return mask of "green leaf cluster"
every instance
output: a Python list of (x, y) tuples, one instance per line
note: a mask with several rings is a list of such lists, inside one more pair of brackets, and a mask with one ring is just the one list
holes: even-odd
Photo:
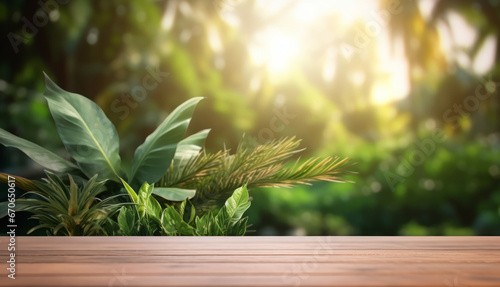
[[(25, 197), (21, 198), (16, 201), (17, 211), (30, 211), (33, 215), (29, 218), (38, 220), (39, 224), (30, 230), (28, 234), (40, 228), (47, 228), (47, 235), (66, 235), (70, 236), (91, 235), (107, 235), (106, 231), (102, 226), (103, 221), (106, 219), (107, 215), (117, 208), (117, 205), (111, 203), (113, 199), (120, 195), (109, 197), (103, 200), (99, 199), (97, 196), (105, 191), (105, 181), (97, 181), (97, 176), (94, 176), (83, 185), (76, 184), (72, 176), (68, 174), (68, 178), (69, 184), (64, 182), (62, 178), (50, 172), (46, 172), (47, 178), (45, 182), (33, 182), (38, 189), (25, 194)], [(24, 198), (29, 194), (32, 198)]]
[[(199, 151), (209, 131), (205, 130), (183, 139), (195, 108), (198, 103), (202, 98), (193, 98), (185, 102), (175, 109), (158, 127), (136, 150), (130, 167), (122, 165), (119, 153), (119, 138), (115, 127), (98, 105), (83, 96), (65, 91), (56, 85), (49, 77), (45, 74), (46, 88), (44, 95), (62, 141), (71, 157), (76, 161), (77, 165), (36, 144), (18, 137), (0, 128), (0, 143), (6, 146), (17, 148), (41, 165), (47, 169), (59, 173), (68, 172), (74, 174), (83, 175), (90, 178), (96, 175), (99, 180), (112, 180), (119, 183), (124, 176), (135, 189), (145, 182), (153, 184), (162, 178), (173, 160), (182, 158), (188, 155)], [(158, 189), (157, 194), (167, 200), (181, 201), (194, 195), (193, 190), (178, 189)], [(179, 153), (175, 152), (180, 145)]]
[(195, 207), (187, 200), (183, 201), (176, 209), (176, 205), (168, 205), (162, 210), (158, 202), (152, 197), (150, 192), (151, 186), (144, 184), (141, 189), (137, 194), (130, 188), (128, 193), (137, 198), (137, 205), (133, 206), (123, 206), (120, 210), (116, 222), (111, 221), (107, 223), (108, 228), (119, 230), (109, 232), (114, 234), (131, 236), (146, 235), (191, 236), (243, 236), (246, 232), (248, 218), (243, 216), (250, 206), (249, 195), (246, 186), (236, 189), (228, 199), (223, 207), (218, 210), (214, 209), (200, 217), (196, 215)]

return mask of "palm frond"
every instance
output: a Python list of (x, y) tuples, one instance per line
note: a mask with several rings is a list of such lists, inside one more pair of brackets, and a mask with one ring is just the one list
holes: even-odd
[(339, 178), (346, 173), (347, 173), (346, 168), (353, 165), (348, 158), (332, 157), (328, 157), (326, 158), (312, 158), (303, 163), (298, 160), (297, 161), (292, 168), (284, 168), (279, 173), (272, 177), (255, 183), (254, 186), (263, 187), (291, 187), (298, 184), (309, 184), (313, 182), (323, 181), (345, 183), (343, 182), (350, 182)]
[(172, 161), (170, 166), (166, 173), (163, 177), (156, 185), (164, 187), (169, 187), (176, 186), (180, 184), (191, 180), (196, 177), (200, 177), (205, 175), (218, 166), (220, 158), (224, 152), (220, 151), (215, 154), (208, 154), (204, 152), (200, 152), (198, 155), (187, 159), (183, 159), (178, 162)]
[(340, 177), (346, 173), (346, 168), (351, 166), (349, 159), (336, 157), (320, 158), (313, 158), (301, 163), (299, 159), (293, 165), (288, 162), (291, 157), (302, 150), (298, 149), (300, 142), (293, 137), (274, 140), (254, 148), (240, 144), (234, 154), (230, 154), (230, 150), (225, 150), (216, 154), (211, 154), (203, 152), (188, 160), (182, 169), (172, 165), (158, 185), (166, 187), (176, 187), (192, 189), (196, 189), (197, 193), (192, 201), (196, 206), (197, 210), (205, 211), (214, 206), (218, 200), (224, 200), (228, 198), (233, 190), (246, 184), (250, 187), (289, 187), (299, 184), (309, 184), (317, 181), (346, 182)]

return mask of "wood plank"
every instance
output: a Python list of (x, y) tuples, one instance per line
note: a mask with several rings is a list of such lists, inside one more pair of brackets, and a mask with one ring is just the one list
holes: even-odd
[[(340, 237), (328, 236), (326, 237), (201, 237), (169, 237), (167, 242), (164, 237), (50, 237), (50, 241), (44, 240), (48, 237), (18, 237), (18, 243), (21, 249), (26, 250), (88, 250), (90, 246), (98, 244), (100, 249), (113, 250), (128, 250), (133, 246), (135, 250), (168, 249), (216, 249), (242, 249), (242, 247), (254, 246), (259, 250), (294, 249), (315, 249), (319, 248), (332, 249), (434, 249), (438, 250), (455, 249), (485, 250), (500, 249), (500, 239), (496, 237), (483, 237), (479, 240), (475, 237), (447, 237), (444, 241), (442, 237)], [(5, 246), (8, 241), (8, 237), (0, 237), (0, 245)]]
[(271, 256), (252, 255), (244, 256), (218, 256), (214, 255), (186, 256), (99, 256), (95, 255), (83, 256), (72, 256), (68, 255), (52, 256), (32, 256), (18, 257), (18, 262), (31, 263), (58, 263), (71, 262), (94, 263), (112, 263), (123, 262), (146, 263), (150, 262), (161, 263), (190, 263), (194, 262), (213, 263), (227, 262), (240, 263), (277, 263), (296, 262), (300, 263), (304, 262), (337, 263), (370, 263), (375, 264), (387, 262), (410, 263), (457, 263), (500, 263), (500, 257), (495, 254), (485, 258), (471, 254), (462, 257), (454, 255), (448, 256), (436, 253), (431, 254), (410, 256), (398, 255), (329, 255), (316, 259), (307, 256), (293, 255)]
[[(62, 255), (79, 256), (125, 256), (129, 257), (140, 256), (199, 256), (203, 255), (224, 256), (229, 256), (233, 255), (240, 256), (257, 256), (261, 255), (265, 256), (269, 255), (274, 256), (288, 255), (315, 256), (319, 258), (329, 255), (358, 255), (381, 256), (391, 255), (406, 256), (429, 255), (436, 254), (436, 250), (428, 249), (365, 249), (321, 249), (317, 250), (311, 249), (284, 249), (272, 250), (250, 249), (229, 249), (225, 250), (201, 249), (194, 250), (188, 249), (176, 249), (170, 250), (166, 249), (140, 250), (101, 250), (91, 246), (88, 250), (62, 250), (58, 251), (50, 250), (26, 250), (20, 249), (15, 254), (19, 256), (58, 256)], [(447, 250), (440, 250), (439, 254), (446, 256), (467, 256), (474, 255), (487, 258), (496, 256), (500, 256), (500, 250), (473, 250), (457, 249), (455, 250), (449, 249)]]
[(0, 286), (41, 286), (58, 287), (79, 286), (83, 287), (98, 286), (125, 286), (129, 287), (138, 286), (239, 286), (351, 286), (467, 286), (493, 286), (498, 287), (498, 277), (482, 276), (457, 276), (435, 275), (422, 276), (418, 275), (412, 276), (395, 274), (387, 276), (356, 275), (352, 276), (306, 276), (302, 277), (282, 276), (226, 276), (222, 277), (216, 276), (199, 276), (195, 275), (185, 276), (132, 276), (118, 273), (111, 276), (63, 276), (52, 279), (43, 276), (37, 277), (20, 277), (13, 282), (0, 281)]
[[(18, 263), (17, 268), (23, 277), (37, 276), (78, 275), (92, 274), (97, 275), (111, 275), (117, 272), (125, 273), (129, 275), (142, 276), (158, 274), (187, 275), (191, 274), (206, 275), (264, 275), (268, 274), (323, 275), (333, 274), (352, 275), (362, 274), (383, 275), (401, 274), (416, 275), (437, 275), (441, 274), (470, 275), (489, 275), (497, 273), (500, 269), (500, 263), (452, 263), (448, 264), (436, 263), (407, 263), (403, 265), (395, 263), (380, 263), (376, 264), (364, 263), (323, 263), (319, 264), (314, 262), (290, 263), (238, 263), (240, 264), (221, 262), (216, 264), (204, 263), (128, 263), (118, 262), (114, 264), (102, 263)], [(1, 270), (1, 275), (8, 275), (7, 270)]]
[[(16, 280), (6, 279), (8, 272), (5, 268), (0, 269), (0, 286), (307, 286), (500, 286), (500, 237), (494, 237), (74, 237), (16, 237)], [(9, 238), (1, 237), (0, 245), (6, 246)], [(8, 255), (6, 248), (0, 248), (0, 254)]]

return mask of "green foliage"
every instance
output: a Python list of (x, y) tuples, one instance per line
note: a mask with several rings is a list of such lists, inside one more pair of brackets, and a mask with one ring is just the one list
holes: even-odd
[(210, 130), (206, 129), (187, 137), (179, 142), (174, 158), (174, 166), (184, 166), (185, 162), (192, 158), (196, 157), (202, 149), (203, 146)]
[[(196, 215), (195, 207), (187, 200), (182, 202), (177, 208), (173, 205), (167, 205), (163, 211), (146, 207), (147, 203), (138, 201), (138, 204), (134, 206), (123, 206), (120, 210), (117, 220), (117, 224), (112, 223), (107, 226), (119, 229), (108, 233), (133, 236), (138, 235), (156, 235), (158, 234), (172, 236), (243, 236), (246, 232), (248, 218), (243, 216), (250, 206), (248, 190), (244, 186), (235, 190), (232, 196), (228, 199), (223, 207), (219, 210), (212, 210), (200, 217)], [(161, 212), (161, 219), (157, 218), (158, 212)], [(189, 216), (186, 211), (189, 202)], [(135, 213), (133, 209), (137, 209)]]
[(119, 141), (117, 131), (111, 122), (97, 104), (83, 96), (65, 91), (59, 87), (45, 74), (46, 82), (46, 87), (44, 95), (47, 100), (49, 108), (56, 124), (58, 132), (67, 150), (76, 161), (84, 174), (89, 178), (97, 174), (99, 179), (116, 179), (120, 174), (120, 169), (121, 161), (119, 153)]
[(135, 235), (136, 231), (135, 229), (138, 225), (136, 221), (137, 216), (134, 213), (131, 209), (126, 207), (127, 206), (123, 206), (120, 210), (117, 220), (118, 226), (122, 233), (125, 234), (131, 235)]
[[(46, 74), (46, 86), (45, 95), (59, 134), (67, 150), (76, 161), (82, 173), (89, 178), (95, 175), (100, 179), (121, 180), (122, 172), (121, 160), (119, 153), (119, 139), (115, 128), (98, 105), (83, 96), (65, 91), (56, 85)], [(178, 160), (202, 148), (195, 144), (204, 142), (209, 130), (204, 130), (182, 141), (196, 106), (202, 98), (193, 98), (181, 105), (168, 116), (152, 134), (148, 136), (143, 144), (137, 148), (128, 177), (128, 181), (134, 187), (139, 187), (141, 182), (155, 183), (162, 177), (174, 158)], [(48, 169), (58, 172), (69, 171), (78, 174), (78, 169), (74, 164), (35, 144), (17, 137), (0, 128), (0, 143), (20, 149), (34, 160)], [(161, 196), (172, 201), (180, 201), (193, 196), (193, 190), (171, 189), (163, 189), (158, 191)], [(180, 143), (180, 151), (176, 158), (176, 150)]]
[(97, 176), (92, 177), (84, 186), (78, 186), (71, 175), (68, 175), (69, 185), (63, 182), (63, 179), (54, 174), (47, 172), (47, 180), (45, 183), (41, 182), (35, 182), (39, 190), (28, 192), (24, 197), (17, 200), (16, 204), (19, 208), (18, 211), (28, 211), (33, 214), (30, 218), (38, 220), (39, 224), (28, 232), (29, 233), (40, 228), (48, 228), (47, 235), (67, 235), (71, 236), (88, 235), (104, 235), (106, 233), (102, 226), (103, 222), (116, 206), (109, 203), (116, 197), (109, 197), (103, 200), (96, 197), (105, 190), (104, 181), (97, 181)]
[(0, 128), (0, 143), (7, 147), (14, 147), (20, 150), (31, 158), (39, 164), (44, 166), (48, 169), (59, 172), (65, 172), (75, 170), (79, 168), (77, 166), (52, 152), (38, 145), (26, 140), (16, 136)]
[(200, 217), (196, 217), (194, 221), (194, 225), (192, 224), (195, 211), (193, 205), (191, 208), (191, 214), (190, 219), (186, 222), (183, 217), (184, 208), (179, 212), (171, 206), (164, 210), (162, 221), (163, 232), (167, 235), (187, 235), (210, 236), (243, 236), (246, 232), (248, 217), (242, 218), (243, 215), (251, 205), (246, 185), (235, 190), (231, 197), (228, 198), (224, 206), (219, 210), (212, 210)]
[(122, 182), (129, 195), (132, 202), (137, 205), (137, 212), (140, 218), (146, 217), (147, 216), (159, 221), (161, 214), (162, 210), (160, 205), (156, 199), (152, 195), (153, 190), (154, 186), (149, 184), (145, 182), (141, 187), (137, 194), (123, 179)]
[[(37, 181), (32, 181), (28, 179), (21, 177), (17, 176), (15, 177), (11, 175), (4, 173), (0, 173), (0, 182), (8, 183), (9, 182), (9, 178), (15, 178), (15, 186), (21, 188), (25, 190), (34, 191), (38, 191), (41, 189), (36, 185)], [(0, 202), (0, 218), (2, 218), (8, 215), (8, 201), (4, 201), (6, 202)], [(21, 206), (18, 201), (16, 205), (18, 210), (23, 207), (22, 203)]]
[(187, 222), (183, 220), (183, 215), (172, 206), (167, 206), (167, 208), (163, 211), (161, 221), (162, 230), (162, 234), (166, 235), (175, 236), (190, 236), (197, 235), (196, 230), (190, 223), (192, 222)]
[[(39, 190), (39, 189), (35, 183), (37, 182), (19, 176), (15, 176), (16, 186), (24, 190), (30, 191), (35, 190)], [(2, 182), (7, 183), (9, 178), (10, 177), (14, 177), (14, 176), (4, 173), (0, 173), (0, 182)]]
[(197, 104), (202, 98), (193, 98), (182, 104), (172, 112), (154, 132), (147, 137), (143, 144), (136, 149), (132, 165), (129, 176), (129, 180), (132, 184), (145, 182), (155, 183), (164, 175), (175, 155), (178, 143), (182, 140), (189, 124), (192, 115)]
[[(117, 219), (118, 223), (117, 225), (112, 222), (107, 224), (109, 232), (113, 234), (133, 236), (142, 235), (158, 235), (160, 229), (162, 229), (161, 234), (172, 235), (178, 235), (169, 228), (170, 232), (164, 231), (164, 221), (175, 216), (180, 216), (172, 205), (168, 205), (163, 211), (159, 202), (152, 196), (154, 186), (145, 182), (141, 187), (137, 193), (122, 179), (122, 183), (127, 191), (134, 206), (124, 206), (121, 208)], [(175, 217), (171, 221), (176, 225), (179, 230), (185, 230), (181, 215), (180, 219)], [(182, 235), (194, 235), (183, 232)], [(186, 200), (180, 205), (185, 206)], [(185, 211), (183, 206), (182, 212)]]
[[(498, 177), (490, 176), (489, 167), (495, 173), (499, 166), (489, 148), (473, 157), (464, 152), (479, 141), (497, 142), (500, 128), (500, 101), (498, 84), (491, 86), (495, 92), (468, 116), (461, 117), (458, 129), (443, 119), (443, 112), (464, 104), (464, 100), (478, 91), (486, 92), (479, 82), (500, 82), (500, 49), (489, 49), (487, 44), (500, 36), (500, 1), (461, 1), (435, 0), (431, 6), (407, 0), (401, 13), (392, 14), (386, 26), (389, 37), (377, 39), (362, 49), (353, 43), (353, 35), (364, 29), (364, 20), (352, 15), (354, 21), (339, 21), (339, 15), (348, 11), (322, 9), (317, 21), (304, 21), (301, 26), (307, 33), (295, 33), (282, 25), (296, 20), (297, 13), (286, 13), (303, 6), (301, 1), (289, 1), (272, 9), (255, 1), (224, 1), (226, 6), (208, 1), (181, 1), (183, 5), (169, 5), (178, 1), (65, 1), (49, 24), (14, 49), (7, 44), (0, 63), (0, 127), (59, 154), (60, 140), (41, 91), (44, 85), (40, 70), (49, 70), (63, 87), (68, 87), (95, 100), (115, 124), (121, 138), (120, 147), (123, 164), (130, 161), (143, 136), (139, 131), (153, 131), (164, 113), (186, 99), (201, 96), (209, 98), (189, 127), (193, 132), (211, 126), (211, 140), (207, 142), (207, 150), (216, 152), (222, 143), (235, 148), (242, 132), (257, 137), (270, 127), (273, 134), (263, 133), (264, 138), (297, 135), (308, 149), (307, 155), (344, 154), (359, 161), (356, 185), (336, 185), (316, 183), (313, 187), (298, 186), (291, 190), (251, 190), (255, 199), (250, 220), (259, 219), (256, 230), (271, 226), (283, 234), (289, 229), (305, 229), (308, 234), (408, 234), (403, 227), (412, 222), (428, 231), (421, 234), (445, 234), (445, 223), (474, 230), (475, 234), (491, 234), (499, 229)], [(425, 173), (421, 166), (392, 192), (383, 175), (386, 157), (408, 155), (418, 128), (430, 126), (446, 129), (451, 141), (460, 145), (425, 164)], [(263, 55), (276, 50), (271, 41), (259, 41), (262, 31), (277, 31), (301, 44), (288, 67), (278, 75), (266, 66), (266, 61), (256, 65), (253, 48), (263, 48)], [(25, 38), (18, 14), (30, 19), (40, 6), (38, 1), (1, 1), (0, 8), (4, 36), (11, 32)], [(147, 66), (154, 64), (171, 74), (154, 89), (147, 91), (147, 101), (127, 103), (121, 99), (147, 76)], [(16, 151), (0, 148), (0, 170), (13, 173), (28, 172), (29, 161)], [(457, 21), (471, 27), (475, 39), (461, 45), (464, 33), (443, 34), (438, 24), (454, 27)], [(205, 158), (197, 166), (172, 175), (174, 186), (180, 186), (178, 179), (197, 176), (196, 169), (206, 173), (209, 165), (218, 163)], [(389, 47), (394, 44), (399, 64), (388, 72), (384, 47)], [(396, 1), (376, 1), (380, 11), (391, 11)], [(275, 109), (285, 109), (296, 118), (276, 117)], [(347, 43), (355, 48), (353, 54), (337, 49)], [(239, 26), (222, 18), (227, 9)], [(421, 186), (433, 180), (436, 188), (430, 192)], [(451, 57), (447, 51), (460, 51), (460, 57)], [(381, 152), (379, 145), (393, 145), (391, 149)], [(400, 93), (408, 88), (407, 96), (398, 100)], [(440, 40), (447, 39), (448, 45), (436, 45)], [(185, 156), (181, 164), (195, 160)], [(470, 169), (460, 168), (462, 160)], [(212, 199), (208, 192), (202, 201)], [(489, 63), (486, 56), (496, 54)], [(388, 100), (378, 102), (379, 95)], [(475, 71), (480, 66), (487, 70)], [(140, 185), (132, 185), (137, 191)]]
[(155, 187), (152, 193), (167, 200), (172, 201), (182, 201), (186, 199), (190, 199), (193, 198), (196, 193), (196, 189), (187, 189), (171, 187)]
[(227, 225), (232, 227), (239, 221), (240, 221), (243, 214), (250, 206), (249, 197), (248, 193), (245, 185), (244, 187), (237, 189), (230, 198), (228, 198), (223, 209), (227, 215)]
[[(80, 170), (75, 169), (75, 165), (36, 145), (1, 130), (0, 137), (3, 143), (20, 149), (41, 164), (45, 163), (44, 158), (48, 158), (48, 168), (59, 171), (71, 168), (74, 176), (84, 175), (91, 178), (88, 183), (91, 187), (99, 179), (121, 182), (133, 205), (120, 204), (121, 208), (116, 222), (109, 218), (103, 221), (99, 208), (89, 211), (89, 205), (83, 210), (77, 203), (81, 198), (71, 175), (67, 202), (61, 202), (65, 188), (55, 174), (46, 173), (52, 181), (50, 187), (34, 184), (36, 188), (27, 181), (19, 182), (38, 196), (45, 191), (45, 198), (56, 198), (45, 203), (30, 200), (22, 201), (41, 223), (37, 228), (46, 227), (56, 236), (62, 229), (67, 235), (92, 234), (153, 235), (160, 233), (167, 235), (244, 235), (248, 218), (242, 218), (243, 213), (249, 208), (247, 185), (255, 187), (280, 186), (285, 187), (317, 181), (340, 181), (339, 176), (348, 165), (348, 159), (331, 158), (321, 159), (315, 158), (289, 166), (288, 160), (298, 152), (299, 141), (292, 138), (271, 141), (266, 144), (250, 148), (241, 143), (234, 155), (227, 150), (212, 154), (201, 151), (209, 130), (203, 130), (183, 139), (196, 106), (202, 98), (193, 98), (180, 105), (145, 140), (135, 151), (130, 169), (122, 167), (119, 151), (119, 141), (116, 129), (97, 104), (82, 96), (64, 91), (46, 76), (46, 88), (45, 95), (59, 134), (67, 150), (77, 163)], [(57, 215), (63, 222), (57, 222), (52, 215), (42, 216), (34, 206), (38, 204), (50, 209), (52, 214), (56, 214), (55, 210), (62, 212), (61, 203), (68, 204), (68, 214)], [(194, 205), (190, 205), (192, 215), (186, 223), (183, 217), (187, 199), (193, 198)], [(227, 199), (226, 203), (219, 211), (213, 210), (218, 199)], [(164, 210), (154, 195), (170, 204)], [(176, 210), (172, 202), (182, 202), (181, 211)], [(123, 170), (129, 170), (127, 181), (122, 178)], [(97, 195), (104, 191), (100, 183)], [(202, 217), (196, 217), (195, 205)], [(135, 210), (136, 216), (132, 221), (132, 214)], [(104, 202), (114, 199), (110, 196)], [(85, 198), (89, 203), (94, 199)], [(6, 179), (0, 175), (0, 181)], [(85, 222), (88, 218), (92, 224)]]
[(135, 211), (135, 207), (127, 206), (123, 206), (120, 210), (117, 218), (117, 222), (115, 222), (111, 219), (107, 219), (106, 228), (108, 234), (123, 236), (148, 236), (157, 235), (159, 226), (158, 222), (154, 220), (147, 216), (139, 217), (136, 209)]
[(241, 144), (233, 155), (227, 150), (213, 154), (203, 152), (197, 156), (187, 160), (183, 164), (174, 162), (158, 185), (178, 187), (196, 190), (196, 195), (193, 201), (198, 208), (205, 210), (214, 205), (216, 200), (224, 198), (233, 190), (238, 187), (246, 184), (250, 187), (290, 187), (297, 184), (306, 184), (310, 182), (320, 181), (343, 182), (340, 177), (350, 165), (349, 160), (336, 157), (329, 157), (324, 159), (312, 158), (302, 163), (298, 160), (292, 164), (288, 162), (292, 155), (302, 151), (298, 149), (300, 141), (293, 138), (286, 138), (279, 140), (274, 140), (262, 145), (252, 148)]
[[(421, 165), (413, 166), (413, 172), (406, 177), (398, 178), (392, 188), (386, 177), (387, 172), (399, 174), (398, 166), (406, 167), (415, 154), (416, 145), (408, 149), (403, 146), (395, 150), (377, 145), (363, 143), (353, 147), (354, 151), (350, 155), (359, 161), (356, 168), (362, 176), (350, 176), (356, 181), (355, 185), (340, 185), (320, 183), (310, 187), (302, 186), (282, 192), (271, 189), (256, 190), (252, 194), (254, 201), (248, 215), (253, 226), (259, 235), (289, 235), (293, 234), (316, 235), (425, 235), (429, 236), (454, 235), (500, 235), (500, 152), (498, 143), (490, 144), (486, 141), (459, 143), (452, 141), (436, 144), (435, 150), (427, 156)], [(394, 153), (394, 159), (386, 155)]]
[(245, 185), (235, 191), (232, 196), (228, 199), (223, 207), (217, 212), (211, 210), (201, 218), (197, 218), (196, 223), (197, 232), (200, 234), (213, 235), (244, 235), (246, 231), (246, 228), (248, 217), (242, 218), (243, 215), (250, 206), (249, 196)]

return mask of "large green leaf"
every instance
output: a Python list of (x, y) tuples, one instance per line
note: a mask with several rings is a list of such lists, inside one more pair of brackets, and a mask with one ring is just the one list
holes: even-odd
[(235, 223), (233, 227), (232, 225), (227, 231), (227, 235), (230, 236), (243, 236), (245, 235), (248, 221), (248, 217), (245, 217)]
[(195, 234), (195, 228), (184, 221), (180, 213), (172, 206), (167, 206), (162, 214), (161, 220), (161, 224), (163, 228), (163, 232), (167, 235), (173, 236), (178, 235), (182, 235), (187, 236)]
[(139, 206), (142, 212), (143, 210), (145, 214), (146, 210), (146, 206), (145, 206), (152, 194), (152, 193), (154, 186), (149, 184), (145, 182), (141, 187), (138, 192), (137, 194), (138, 196), (138, 203), (141, 205)]
[(170, 187), (155, 187), (153, 190), (153, 194), (157, 195), (165, 199), (172, 201), (183, 201), (187, 199), (190, 199), (194, 197), (196, 193), (196, 190), (190, 189), (186, 189)]
[(130, 209), (125, 206), (123, 206), (120, 210), (119, 214), (117, 218), (118, 224), (123, 233), (127, 235), (134, 235), (134, 231), (136, 228), (136, 219), (134, 214)]
[(145, 182), (141, 187), (138, 193), (138, 202), (140, 205), (139, 207), (143, 215), (147, 214), (147, 215), (153, 217), (151, 218), (156, 219), (159, 221), (161, 217), (162, 209), (158, 201), (152, 196), (154, 185), (150, 185)]
[(205, 129), (186, 138), (179, 142), (174, 158), (175, 166), (178, 167), (180, 166), (192, 157), (198, 155), (204, 145), (206, 139), (211, 129)]
[(225, 209), (227, 213), (230, 226), (233, 225), (240, 220), (245, 211), (249, 208), (251, 204), (249, 200), (249, 195), (246, 186), (242, 186), (234, 191), (233, 195), (226, 200), (225, 205)]
[(70, 155), (74, 158), (85, 175), (89, 178), (98, 173), (98, 179), (110, 179), (119, 180), (119, 170), (121, 161), (119, 154), (119, 141), (116, 129), (98, 105), (83, 96), (65, 91), (59, 87), (45, 74), (46, 84), (46, 88), (44, 94), (48, 102), (49, 108), (54, 119), (60, 136)]
[(178, 144), (182, 139), (187, 129), (196, 105), (203, 98), (197, 97), (189, 100), (183, 103), (172, 112), (153, 133), (148, 136), (143, 144), (138, 147), (135, 152), (131, 171), (129, 175), (129, 181), (133, 187), (138, 187), (142, 182), (154, 183), (161, 179), (169, 167), (174, 156)]
[(146, 203), (145, 201), (145, 207), (148, 214), (150, 216), (154, 219), (158, 221), (160, 220), (162, 212), (162, 208), (159, 202), (152, 196), (151, 195)]
[(121, 181), (126, 190), (130, 197), (132, 202), (137, 204), (138, 202), (138, 196), (132, 187), (130, 187), (130, 185), (122, 179), (120, 178)]
[(46, 168), (58, 172), (65, 172), (78, 169), (78, 167), (72, 163), (48, 150), (36, 144), (16, 136), (0, 128), (0, 143), (7, 147), (12, 147), (16, 148), (20, 150), (36, 162)]
[(141, 187), (137, 193), (122, 179), (120, 178), (126, 190), (130, 197), (132, 202), (138, 204), (137, 209), (139, 217), (144, 217), (146, 214), (159, 222), (161, 216), (162, 210), (161, 206), (157, 200), (152, 196), (154, 186), (149, 184), (145, 182)]
[(188, 224), (190, 224), (195, 221), (194, 220), (196, 215), (196, 210), (193, 204), (189, 201), (189, 205), (188, 208), (190, 211), (190, 215), (188, 219), (185, 214), (186, 210), (186, 205), (187, 207), (188, 200), (184, 200), (181, 204), (179, 208), (179, 213)]
[(225, 204), (218, 212), (214, 210), (209, 211), (201, 217), (196, 217), (195, 223), (196, 229), (196, 234), (202, 236), (243, 236), (246, 232), (246, 225), (249, 217), (242, 218), (243, 214), (250, 206), (248, 192), (245, 185), (244, 186), (234, 191), (233, 195), (227, 200)]
[(196, 233), (200, 236), (214, 236), (218, 234), (219, 232), (216, 227), (215, 218), (213, 210), (210, 210), (200, 218), (201, 217), (196, 217), (195, 224), (196, 229)]

